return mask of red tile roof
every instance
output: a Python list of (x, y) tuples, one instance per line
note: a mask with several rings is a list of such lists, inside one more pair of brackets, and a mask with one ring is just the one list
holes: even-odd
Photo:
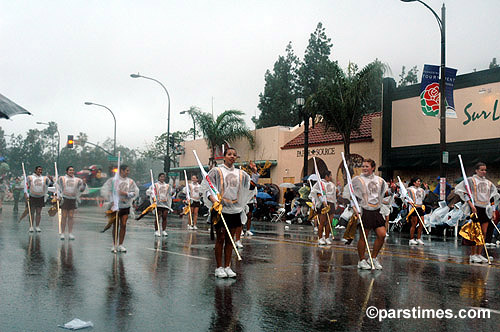
[[(329, 130), (325, 132), (325, 124), (322, 121), (309, 129), (309, 146), (317, 146), (343, 143), (342, 137), (339, 133)], [(358, 141), (363, 141), (372, 140), (372, 118), (377, 118), (381, 116), (381, 112), (375, 112), (364, 116), (358, 132), (351, 133), (351, 141), (355, 142)], [(304, 132), (301, 133), (282, 147), (282, 149), (290, 149), (304, 146)]]

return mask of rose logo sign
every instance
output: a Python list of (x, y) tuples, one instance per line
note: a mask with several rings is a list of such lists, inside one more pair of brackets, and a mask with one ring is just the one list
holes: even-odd
[(439, 89), (439, 83), (433, 83), (426, 86), (425, 90), (423, 90), (420, 96), (421, 101), (421, 105), (423, 113), (428, 116), (437, 116), (439, 113), (440, 94)]

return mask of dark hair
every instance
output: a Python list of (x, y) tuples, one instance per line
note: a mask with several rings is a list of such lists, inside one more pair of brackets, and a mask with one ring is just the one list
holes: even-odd
[(233, 151), (237, 152), (235, 148), (231, 147), (227, 147), (229, 148), (225, 149), (224, 154), (224, 156), (226, 156), (229, 150), (235, 150)]
[(321, 178), (323, 178), (323, 179), (327, 176), (331, 176), (332, 172), (331, 174), (331, 171), (327, 170), (323, 170), (320, 174)]
[(486, 167), (486, 164), (482, 162), (478, 162), (477, 164), (476, 162), (474, 169), (477, 170), (481, 167), (484, 166)]
[(376, 167), (376, 164), (374, 160), (369, 158), (367, 159), (363, 159), (363, 163), (368, 162), (366, 163), (370, 163), (371, 167), (374, 168)]
[(129, 166), (125, 164), (121, 164), (123, 165), (120, 165), (120, 171), (125, 171)]
[(35, 172), (38, 168), (42, 168), (43, 170), (42, 166), (37, 166), (34, 168)]
[(159, 173), (158, 175), (158, 179), (163, 175), (165, 175), (165, 173), (161, 172), (163, 173)]
[(69, 166), (66, 168), (66, 171), (67, 173), (70, 168), (75, 168), (73, 166)]
[(422, 180), (421, 179), (420, 177), (413, 177), (412, 179), (411, 177), (410, 184), (410, 185), (414, 185), (416, 181), (417, 182), (418, 180)]

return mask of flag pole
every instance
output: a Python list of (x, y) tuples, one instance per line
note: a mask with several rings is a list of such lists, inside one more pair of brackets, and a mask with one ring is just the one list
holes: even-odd
[(58, 173), (57, 162), (54, 162), (55, 171), (55, 175), (56, 181), (55, 179), (56, 198), (56, 204), (58, 217), (59, 233), (60, 235), (62, 232), (62, 219), (60, 207), (59, 202), (59, 198), (58, 181), (59, 178)]
[(188, 204), (189, 214), (191, 225), (193, 228), (193, 220), (191, 208), (190, 199), (189, 184), (188, 182), (186, 170), (184, 170), (185, 179), (186, 185), (186, 192)]
[(22, 167), (24, 179), (24, 191), (26, 195), (26, 199), (28, 208), (28, 211), (30, 223), (30, 228), (34, 227), (33, 226), (33, 222), (32, 218), (30, 202), (28, 190), (27, 185), (27, 177), (26, 175), (24, 163), (22, 163)]
[(153, 203), (156, 203), (155, 210), (156, 219), (157, 229), (161, 236), (160, 224), (159, 223), (158, 208), (157, 210), (158, 200), (157, 195), (155, 182), (154, 181), (152, 169), (150, 169), (150, 174), (153, 191)]
[(358, 215), (364, 239), (369, 256), (372, 268), (373, 271), (375, 268), (373, 260), (370, 249), (369, 243), (368, 243), (364, 227), (361, 217), (359, 205), (353, 189), (352, 182), (350, 174), (345, 157), (343, 152), (341, 152), (342, 157), (345, 170), (346, 170), (348, 185), (350, 192), (352, 200), (354, 204), (353, 211)]
[[(214, 194), (217, 201), (219, 201), (217, 195), (219, 194), (218, 190), (214, 187), (208, 175), (208, 174), (203, 167), (197, 155), (196, 150), (193, 150), (196, 159), (200, 169), (202, 175), (206, 180), (208, 183), (210, 188)], [(223, 215), (221, 210), (219, 214), (227, 232), (228, 236), (230, 239), (234, 249), (237, 255), (238, 260), (241, 261), (242, 259), (236, 246), (233, 237), (232, 237), (226, 222)]]

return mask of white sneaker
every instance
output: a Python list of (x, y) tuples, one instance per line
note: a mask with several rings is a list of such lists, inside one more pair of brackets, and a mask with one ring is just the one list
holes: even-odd
[(35, 227), (36, 231), (37, 232), (41, 232), (41, 231), (40, 227)]
[(327, 245), (331, 245), (332, 244), (332, 240), (330, 238), (326, 238), (326, 240), (325, 240)]
[(358, 269), (369, 270), (371, 270), (371, 266), (370, 265), (366, 260), (367, 259), (362, 259), (364, 260), (359, 261), (357, 267), (358, 265)]
[(243, 246), (241, 242), (241, 240), (239, 240), (235, 242), (237, 248), (241, 248), (239, 249), (243, 248)]
[(417, 239), (416, 242), (421, 245), (424, 245), (424, 243), (421, 239)]
[(254, 235), (253, 232), (252, 232), (249, 230), (247, 230), (245, 234), (245, 236), (253, 236)]
[(242, 229), (240, 236), (244, 236), (245, 235), (243, 230)]
[(476, 255), (479, 260), (483, 263), (488, 263), (488, 259), (485, 257), (481, 255)]
[(119, 252), (127, 252), (127, 250), (123, 245), (119, 245), (117, 249)]
[(160, 237), (161, 235), (160, 231), (158, 230), (159, 231), (155, 231), (154, 234), (156, 237)]
[(71, 233), (69, 233), (68, 238), (69, 236), (69, 240), (75, 240), (75, 236)]
[(288, 224), (291, 224), (291, 220), (286, 220), (284, 221)]
[(30, 227), (29, 230), (30, 233), (34, 232), (34, 228), (32, 227)]
[(60, 233), (60, 238), (61, 240), (65, 240), (65, 235), (63, 232), (61, 235)]
[(318, 227), (314, 227), (313, 231), (315, 232), (313, 233), (317, 233), (318, 231)]
[(193, 228), (194, 227), (189, 224), (187, 226), (187, 227), (188, 230), (192, 230)]
[(323, 237), (319, 239), (318, 242), (319, 245), (326, 245), (327, 241), (326, 243), (325, 237), (324, 239)]
[(418, 242), (416, 240), (412, 239), (409, 241), (409, 245), (418, 245)]
[(377, 258), (373, 258), (373, 262), (375, 269), (380, 270), (382, 270), (383, 267), (382, 266), (378, 260)]
[(390, 237), (389, 236), (389, 233), (386, 233), (386, 238)]
[(228, 278), (234, 278), (238, 275), (229, 267), (225, 267), (227, 268), (224, 268), (224, 272), (225, 272)]
[(482, 263), (482, 260), (481, 259), (476, 256), (478, 255), (471, 255), (469, 261), (469, 263)]
[(113, 253), (117, 253), (117, 250), (115, 246), (114, 245), (111, 249), (112, 254)]
[(195, 225), (193, 225), (192, 228), (194, 230), (198, 230), (198, 227)]
[(162, 233), (162, 235), (166, 237), (167, 235), (168, 237), (168, 233), (164, 230)]
[(223, 267), (219, 267), (215, 269), (215, 273), (214, 273), (217, 278), (227, 278), (228, 276)]

